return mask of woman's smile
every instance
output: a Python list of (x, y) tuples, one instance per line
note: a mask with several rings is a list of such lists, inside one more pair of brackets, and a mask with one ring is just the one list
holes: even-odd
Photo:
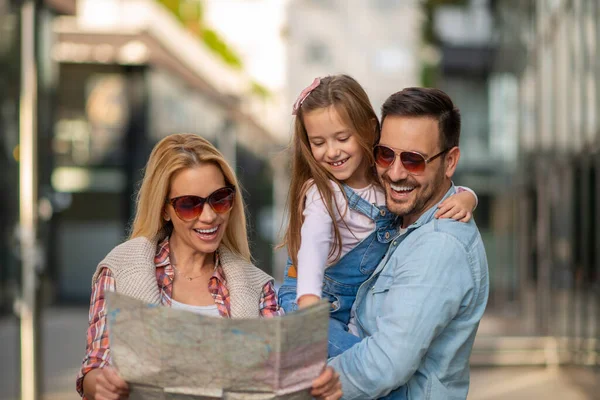
[(221, 225), (217, 225), (213, 227), (205, 229), (194, 228), (193, 230), (198, 238), (199, 238), (204, 241), (212, 241), (217, 238), (219, 229), (220, 229)]

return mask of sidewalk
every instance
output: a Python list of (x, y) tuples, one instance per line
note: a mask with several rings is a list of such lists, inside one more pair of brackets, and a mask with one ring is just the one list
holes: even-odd
[(493, 368), (473, 368), (471, 375), (471, 386), (469, 392), (468, 400), (560, 400), (564, 399), (573, 400), (585, 400), (598, 399), (600, 374), (589, 369), (571, 367), (557, 368), (535, 367), (497, 367)]
[[(75, 378), (85, 351), (85, 337), (87, 325), (87, 308), (51, 308), (44, 311), (42, 325), (43, 329), (42, 340), (43, 349), (41, 355), (44, 374), (42, 386), (43, 400), (76, 400), (80, 399), (75, 389)], [(0, 389), (0, 400), (17, 400), (20, 391), (19, 384), (20, 371), (19, 354), (18, 320), (14, 317), (5, 317), (0, 319), (0, 353), (2, 357), (0, 364)]]
[[(468, 400), (534, 400), (538, 399), (551, 400), (557, 399), (584, 400), (598, 398), (600, 378), (600, 371), (595, 372), (589, 368), (567, 368), (555, 369), (536, 367), (498, 367), (494, 368), (472, 368), (471, 385)], [(87, 326), (87, 308), (51, 308), (44, 311), (43, 325), (43, 347), (42, 362), (44, 371), (43, 400), (78, 400), (79, 397), (75, 390), (75, 378), (85, 350), (85, 334)], [(13, 317), (0, 319), (0, 353), (2, 357), (0, 363), (0, 389), (0, 400), (17, 400), (19, 391), (19, 354), (18, 321)]]

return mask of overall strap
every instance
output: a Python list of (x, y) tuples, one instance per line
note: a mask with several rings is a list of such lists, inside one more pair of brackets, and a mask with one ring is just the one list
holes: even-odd
[(348, 202), (348, 207), (374, 220), (380, 216), (380, 209), (375, 205), (368, 202), (347, 185), (343, 184), (342, 186), (346, 195)]
[(369, 203), (363, 198), (355, 192), (347, 185), (343, 185), (344, 190), (348, 199), (348, 206), (355, 211), (359, 212), (375, 221), (376, 227), (376, 232), (377, 240), (382, 243), (388, 243), (396, 237), (398, 233), (398, 217), (392, 213), (384, 206), (379, 207), (373, 204)]

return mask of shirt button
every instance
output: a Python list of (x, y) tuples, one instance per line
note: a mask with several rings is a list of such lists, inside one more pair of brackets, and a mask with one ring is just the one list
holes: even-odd
[(389, 239), (390, 235), (390, 233), (388, 232), (385, 233), (385, 238), (388, 239)]
[(394, 241), (393, 244), (395, 247), (397, 245), (397, 241)]
[(386, 213), (385, 210), (380, 210), (380, 214), (381, 216), (385, 216)]

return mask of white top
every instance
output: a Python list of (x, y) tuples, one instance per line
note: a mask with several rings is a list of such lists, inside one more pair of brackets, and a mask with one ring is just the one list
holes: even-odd
[[(332, 220), (327, 211), (326, 206), (315, 184), (308, 189), (305, 199), (305, 207), (303, 213), (304, 220), (301, 230), (301, 244), (298, 254), (298, 266), (297, 298), (306, 294), (321, 296), (324, 273), (324, 269), (335, 261), (335, 254), (330, 259), (328, 256), (334, 242), (334, 233)], [(334, 212), (341, 238), (342, 246), (340, 257), (346, 254), (375, 230), (375, 223), (372, 219), (357, 211), (349, 209), (343, 190), (335, 183), (331, 181), (334, 194)], [(381, 188), (375, 185), (370, 185), (364, 188), (352, 190), (369, 203), (379, 205), (385, 205), (385, 193)]]
[(221, 317), (218, 309), (216, 304), (206, 306), (190, 305), (183, 303), (177, 301), (171, 298), (171, 308), (180, 310), (189, 311), (201, 315), (216, 317)]

